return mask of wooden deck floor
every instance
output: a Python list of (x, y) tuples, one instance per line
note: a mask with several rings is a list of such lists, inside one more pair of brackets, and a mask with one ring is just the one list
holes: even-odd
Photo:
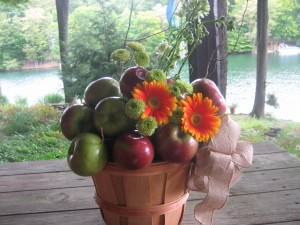
[[(93, 198), (94, 190), (91, 178), (85, 178), (77, 176), (70, 172), (65, 160), (55, 160), (51, 161), (43, 161), (0, 164), (0, 225), (45, 225), (49, 224), (66, 225), (104, 225), (98, 208)], [(244, 171), (244, 177), (232, 188), (229, 200), (224, 208), (216, 212), (214, 218), (214, 225), (272, 224), (300, 225), (300, 160), (290, 155), (271, 143), (255, 143), (254, 148), (254, 162), (252, 167)], [(192, 192), (189, 198), (184, 218), (182, 225), (197, 225), (193, 216), (194, 207), (204, 195)]]

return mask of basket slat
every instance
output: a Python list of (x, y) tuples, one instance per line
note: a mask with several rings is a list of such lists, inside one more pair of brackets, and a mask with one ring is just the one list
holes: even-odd
[(115, 165), (111, 164), (105, 167), (103, 171), (93, 177), (96, 190), (96, 201), (100, 207), (103, 218), (107, 225), (173, 225), (180, 224), (183, 216), (186, 201), (188, 196), (187, 181), (191, 165), (190, 163), (183, 164), (165, 163), (155, 163), (146, 168), (141, 170), (131, 171), (122, 169)]

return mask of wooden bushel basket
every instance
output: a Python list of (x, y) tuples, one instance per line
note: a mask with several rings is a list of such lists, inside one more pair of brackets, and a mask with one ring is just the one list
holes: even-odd
[(182, 219), (186, 202), (188, 197), (187, 179), (190, 172), (191, 163), (178, 164), (163, 162), (151, 164), (149, 167), (139, 170), (125, 170), (111, 163), (107, 164), (103, 171), (94, 176), (93, 179), (96, 190), (95, 199), (100, 208), (104, 220), (107, 225), (179, 225)]

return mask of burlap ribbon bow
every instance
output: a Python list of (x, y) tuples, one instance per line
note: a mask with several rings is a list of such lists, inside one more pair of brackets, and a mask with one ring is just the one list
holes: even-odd
[(252, 164), (253, 148), (249, 142), (238, 141), (240, 136), (240, 126), (227, 115), (222, 117), (222, 123), (220, 127), (219, 132), (205, 147), (200, 147), (197, 154), (196, 159), (197, 159), (190, 177), (189, 178), (188, 185), (191, 190), (203, 192), (207, 192), (205, 199), (195, 207), (195, 211), (194, 213), (195, 217), (200, 224), (207, 225), (212, 224), (213, 214), (214, 210), (222, 208), (228, 199), (230, 187), (242, 176), (241, 168), (247, 168)]

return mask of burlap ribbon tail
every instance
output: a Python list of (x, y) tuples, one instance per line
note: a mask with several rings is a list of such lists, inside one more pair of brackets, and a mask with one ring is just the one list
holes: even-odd
[(246, 168), (252, 165), (253, 147), (250, 142), (239, 141), (241, 127), (227, 115), (222, 117), (222, 123), (220, 127), (219, 132), (215, 137), (210, 140), (208, 144), (203, 147), (200, 147), (198, 151), (193, 169), (188, 181), (189, 188), (194, 191), (207, 192), (206, 196), (203, 201), (196, 206), (194, 213), (196, 219), (200, 224), (207, 225), (212, 224), (213, 213), (215, 210), (223, 207), (228, 199), (230, 187), (242, 176), (241, 168)]

